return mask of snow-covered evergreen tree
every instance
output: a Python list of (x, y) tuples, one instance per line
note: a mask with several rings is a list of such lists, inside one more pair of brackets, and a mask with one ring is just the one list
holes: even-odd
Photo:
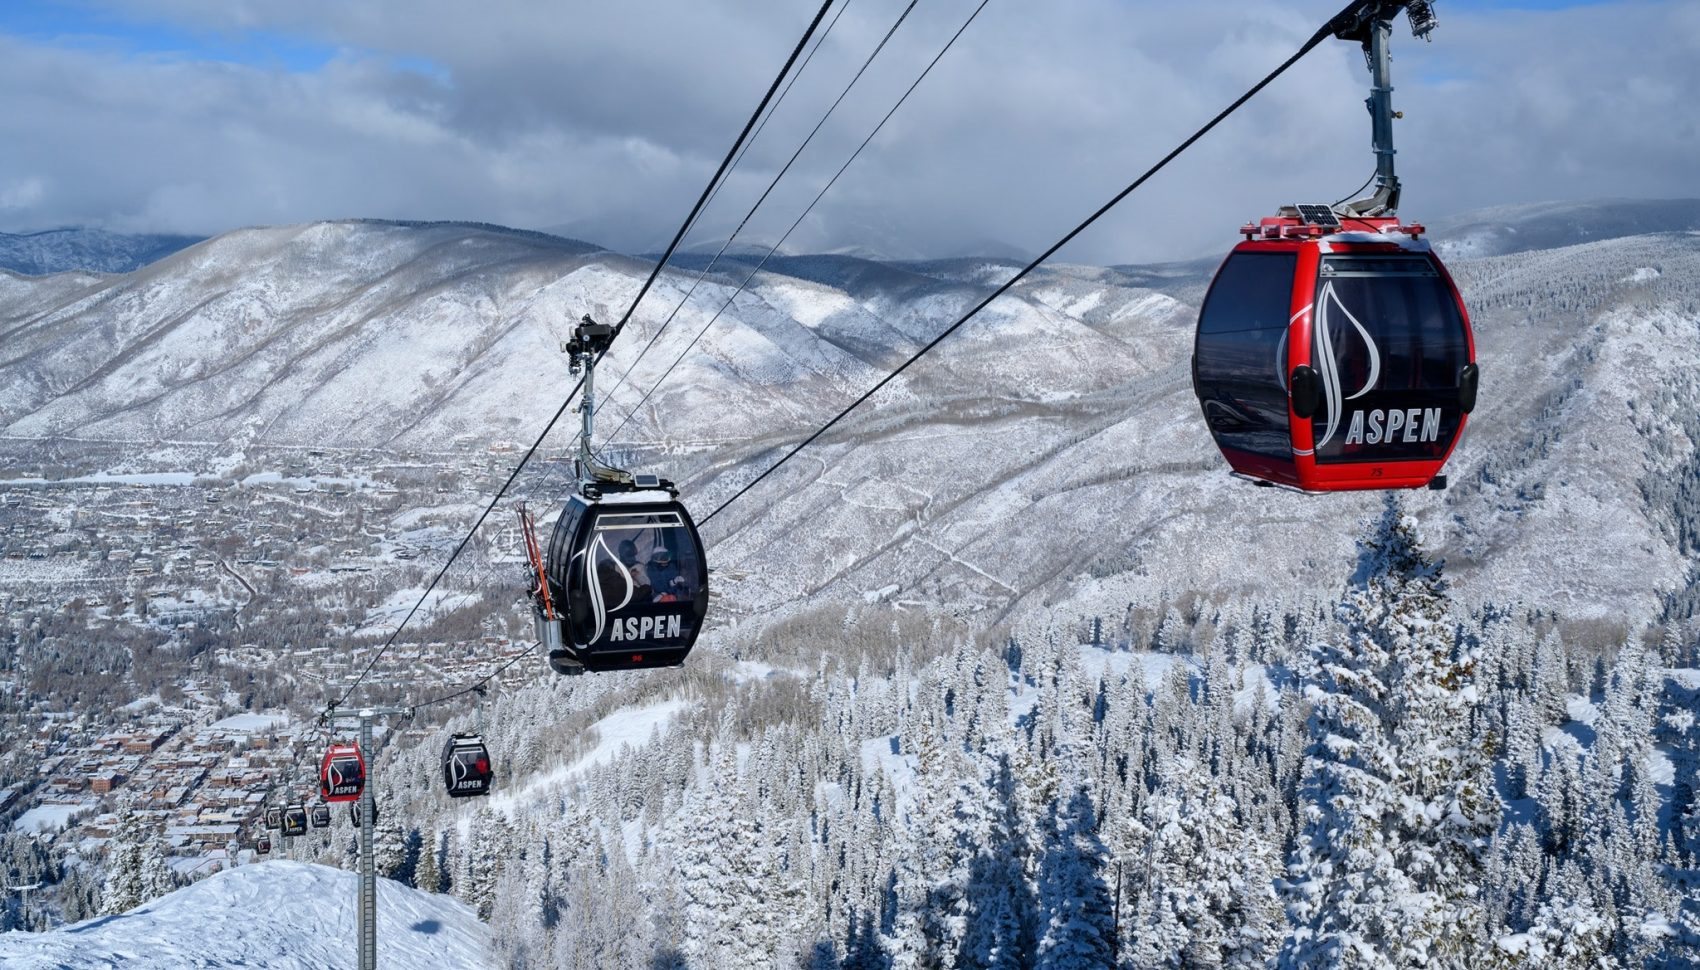
[(1046, 830), (1039, 870), (1037, 912), (1041, 925), (1034, 965), (1039, 970), (1064, 970), (1068, 968), (1109, 965), (1113, 950), (1113, 923), (1112, 900), (1106, 878), (1107, 854), (1096, 834), (1096, 812), (1087, 787), (1077, 782), (1067, 785), (1068, 799), (1057, 807)]
[(127, 804), (120, 812), (116, 827), (107, 847), (106, 880), (101, 900), (100, 912), (104, 915), (121, 914), (175, 889), (179, 881), (170, 870), (158, 841), (134, 807)]
[(1136, 858), (1144, 874), (1135, 905), (1140, 919), (1128, 928), (1133, 965), (1143, 967), (1263, 967), (1283, 935), (1282, 912), (1273, 887), (1278, 867), (1278, 849), (1241, 823), (1234, 802), (1197, 762), (1180, 755), (1167, 760), (1161, 770), (1162, 785), (1144, 805), (1141, 819), (1134, 823)]
[(1285, 887), (1292, 928), (1280, 954), (1283, 967), (1362, 967), (1460, 965), (1488, 947), (1487, 919), (1480, 900), (1483, 851), (1502, 814), (1483, 746), (1466, 734), (1477, 699), (1472, 681), (1473, 659), (1458, 642), (1448, 612), (1441, 567), (1422, 552), (1414, 524), (1391, 496), (1378, 522), (1360, 545), (1359, 563), (1339, 607), (1343, 643), (1320, 642), (1313, 650), (1318, 679), (1305, 692), (1313, 707), (1310, 749), (1305, 759), (1302, 826)]

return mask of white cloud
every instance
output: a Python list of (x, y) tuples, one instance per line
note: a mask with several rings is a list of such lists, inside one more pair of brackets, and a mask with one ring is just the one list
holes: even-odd
[[(240, 225), (351, 216), (476, 219), (529, 227), (574, 224), (595, 240), (626, 247), (659, 244), (688, 208), (817, 4), (766, 0), (679, 0), (666, 4), (337, 0), (130, 0), (122, 9), (205, 32), (263, 30), (309, 40), (341, 53), (311, 72), (72, 48), (0, 36), (0, 86), (11, 95), (0, 123), (0, 228), (86, 223), (128, 229), (214, 232)], [(1041, 5), (995, 0), (822, 206), (804, 246), (858, 242), (945, 253), (992, 238), (1037, 250), (1075, 223), (1289, 53), (1338, 3), (1290, 0), (1263, 3), (1070, 0)], [(1700, 86), (1700, 13), (1691, 4), (1616, 2), (1557, 12), (1456, 12), (1445, 5), (1434, 45), (1395, 39), (1399, 156), (1408, 216), (1436, 215), (1494, 202), (1609, 195), (1686, 195), (1700, 137), (1683, 97)], [(1371, 171), (1363, 68), (1355, 48), (1331, 41), (1130, 200), (1065, 257), (1110, 262), (1189, 257), (1232, 241), (1235, 227), (1284, 201), (1339, 198)], [(758, 237), (777, 236), (979, 0), (925, 0), (751, 228)], [(856, 0), (712, 212), (703, 233), (727, 232), (895, 18), (906, 0)]]

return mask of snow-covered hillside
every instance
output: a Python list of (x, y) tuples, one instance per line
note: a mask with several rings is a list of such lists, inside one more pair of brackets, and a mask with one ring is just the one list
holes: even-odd
[[(1350, 553), (1351, 527), (1373, 508), (1365, 496), (1317, 498), (1255, 490), (1228, 477), (1196, 412), (1188, 375), (1192, 323), (1211, 265), (1043, 269), (711, 527), (729, 610), (762, 613), (808, 597), (953, 603), (1006, 616), (1091, 602), (1270, 589), (1324, 590), (1314, 563)], [(529, 442), (571, 386), (557, 344), (581, 313), (616, 314), (640, 283), (646, 264), (556, 237), (468, 225), (347, 222), (234, 232), (125, 277), (0, 277), (0, 432), (11, 436), (369, 446), (478, 448), (495, 439)], [(1682, 231), (1452, 262), (1476, 318), (1483, 401), (1450, 468), (1451, 491), (1411, 496), (1412, 507), (1451, 562), (1465, 600), (1524, 597), (1582, 616), (1654, 615), (1689, 588), (1691, 512), (1669, 484), (1690, 472), (1700, 351), (1692, 338), (1700, 280), (1700, 235)], [(684, 483), (693, 506), (708, 509), (1016, 268), (996, 259), (881, 264), (844, 255), (778, 258), (718, 319), (626, 428), (621, 419), (725, 302), (749, 266), (736, 260), (715, 268), (603, 413), (625, 454)], [(691, 286), (704, 257), (665, 273), (611, 357), (609, 391)], [(1645, 207), (1601, 203), (1568, 210), (1583, 235), (1613, 235)]]
[(1700, 199), (1644, 200), (1617, 199), (1500, 206), (1467, 212), (1428, 223), (1445, 258), (1476, 258), (1563, 247), (1636, 235), (1700, 230)]
[[(286, 970), (312, 970), (353, 965), (357, 939), (354, 921), (355, 874), (329, 867), (281, 860), (237, 867), (214, 875), (122, 915), (102, 917), (40, 934), (14, 933), (0, 935), (0, 965), (10, 970), (87, 970), (122, 967), (132, 970), (176, 970), (188, 967), (242, 966)], [(481, 968), (491, 966), (488, 928), (463, 904), (450, 897), (424, 893), (383, 878), (379, 882), (378, 960), (385, 967)]]
[(73, 271), (104, 273), (127, 273), (201, 241), (203, 237), (159, 234), (123, 234), (93, 229), (69, 228), (27, 233), (0, 233), (0, 269), (27, 275), (40, 275)]

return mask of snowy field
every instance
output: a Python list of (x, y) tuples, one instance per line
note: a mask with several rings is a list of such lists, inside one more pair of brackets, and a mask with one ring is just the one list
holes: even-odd
[(490, 809), (511, 815), (520, 807), (560, 788), (566, 782), (595, 766), (609, 761), (629, 750), (636, 750), (648, 744), (655, 732), (665, 731), (672, 718), (687, 706), (687, 702), (680, 700), (668, 700), (660, 703), (618, 711), (597, 722), (591, 728), (598, 738), (597, 745), (572, 762), (534, 776), (521, 790), (510, 793), (497, 793), (488, 799)]
[(208, 726), (210, 730), (247, 733), (255, 733), (269, 731), (287, 724), (289, 719), (286, 715), (270, 715), (249, 713), (230, 716)]
[(20, 832), (39, 833), (46, 831), (56, 831), (64, 829), (74, 816), (90, 811), (90, 807), (85, 805), (50, 804), (37, 806), (25, 812), (14, 822), (13, 829)]
[[(326, 867), (286, 861), (272, 861), (222, 872), (123, 915), (98, 918), (40, 934), (0, 934), (0, 965), (9, 970), (88, 970), (123, 967), (129, 970), (175, 970), (190, 967), (263, 967), (272, 970), (316, 970), (353, 965), (356, 945), (354, 920), (355, 874)], [(466, 906), (450, 897), (418, 892), (382, 878), (379, 882), (378, 959), (381, 966), (399, 968), (491, 968), (488, 930)]]

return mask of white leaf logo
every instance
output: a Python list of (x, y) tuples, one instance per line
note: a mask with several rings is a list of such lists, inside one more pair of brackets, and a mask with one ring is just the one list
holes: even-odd
[[(1327, 281), (1323, 287), (1313, 325), (1313, 345), (1328, 408), (1328, 421), (1324, 433), (1314, 446), (1318, 451), (1329, 442), (1337, 430), (1341, 419), (1344, 401), (1356, 399), (1375, 387), (1379, 380), (1380, 362), (1379, 350), (1370, 333), (1345, 305), (1336, 292), (1333, 281)], [(1339, 366), (1329, 327), (1330, 308), (1336, 306), (1361, 336), (1369, 356), (1369, 371), (1362, 387), (1348, 395), (1343, 395)]]
[[(588, 642), (593, 643), (600, 639), (607, 626), (606, 621), (609, 613), (622, 609), (630, 603), (635, 593), (635, 583), (630, 572), (607, 545), (604, 534), (598, 532), (590, 550), (584, 557), (585, 578), (595, 618), (595, 629)], [(598, 563), (603, 553), (618, 571), (625, 584), (624, 597), (620, 603), (610, 608), (606, 605), (598, 575)]]

